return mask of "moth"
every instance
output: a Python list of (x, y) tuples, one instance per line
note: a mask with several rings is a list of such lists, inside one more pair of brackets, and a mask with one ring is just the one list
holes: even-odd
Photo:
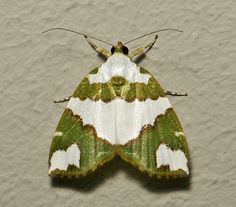
[[(177, 178), (189, 176), (189, 152), (184, 132), (178, 119), (166, 95), (181, 96), (188, 95), (184, 93), (178, 93), (165, 90), (160, 86), (156, 78), (147, 70), (143, 67), (136, 65), (133, 58), (151, 49), (159, 36), (156, 35), (153, 41), (143, 47), (135, 49), (130, 52), (126, 45), (131, 42), (151, 34), (156, 34), (159, 32), (173, 29), (165, 29), (152, 32), (131, 40), (125, 43), (119, 42), (115, 45), (85, 34), (62, 28), (54, 28), (44, 32), (46, 32), (57, 29), (73, 32), (84, 36), (90, 45), (100, 54), (107, 58), (106, 62), (95, 68), (81, 81), (73, 95), (55, 102), (57, 103), (69, 101), (65, 110), (59, 122), (53, 137), (49, 154), (49, 175), (56, 177), (82, 177), (94, 171), (105, 163), (111, 160), (116, 156), (120, 157), (142, 171), (153, 177), (160, 178)], [(112, 46), (110, 52), (98, 46), (90, 40), (93, 39), (106, 43)]]

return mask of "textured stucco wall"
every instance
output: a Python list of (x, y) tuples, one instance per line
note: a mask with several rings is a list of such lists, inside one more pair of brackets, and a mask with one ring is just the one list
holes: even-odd
[[(236, 81), (236, 0), (188, 0), (112, 1), (87, 1), (71, 0), (67, 1), (25, 0), (0, 0), (0, 138), (0, 206), (8, 207), (63, 206), (159, 206), (192, 206), (221, 206), (232, 207), (236, 205), (236, 136), (236, 112), (235, 107)], [(140, 173), (131, 166), (118, 159), (110, 163), (88, 178), (77, 182), (71, 181), (52, 182), (47, 175), (47, 165), (48, 151), (53, 133), (66, 104), (54, 105), (53, 98), (64, 97), (71, 94), (81, 79), (94, 66), (103, 62), (82, 37), (69, 33), (59, 31), (48, 34), (41, 34), (43, 30), (57, 26), (78, 30), (114, 43), (118, 40), (128, 40), (144, 33), (161, 28), (176, 28), (184, 30), (184, 33), (169, 32), (160, 34), (159, 42), (140, 63), (151, 71), (160, 81), (163, 87), (176, 91), (188, 91), (190, 97), (170, 97), (172, 103), (186, 132), (190, 148), (193, 167), (189, 186), (182, 182), (160, 183)], [(151, 36), (130, 46), (142, 45), (153, 38)]]

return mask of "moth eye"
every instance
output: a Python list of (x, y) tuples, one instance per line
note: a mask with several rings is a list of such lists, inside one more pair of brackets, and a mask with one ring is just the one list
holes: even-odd
[(122, 49), (123, 54), (127, 55), (129, 51), (127, 47), (125, 46), (123, 46)]
[(115, 49), (114, 45), (111, 49), (111, 53), (114, 54), (115, 50)]

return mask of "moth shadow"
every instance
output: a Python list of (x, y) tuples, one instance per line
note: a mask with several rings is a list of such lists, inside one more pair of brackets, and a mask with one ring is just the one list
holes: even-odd
[(141, 172), (128, 163), (124, 161), (119, 157), (115, 157), (113, 160), (105, 164), (94, 172), (90, 174), (85, 177), (77, 179), (73, 178), (51, 178), (51, 186), (58, 188), (68, 188), (76, 190), (82, 192), (90, 192), (96, 190), (96, 188), (108, 181), (110, 179), (115, 179), (116, 175), (121, 171), (125, 172), (128, 178), (135, 181), (139, 185), (143, 188), (145, 188), (149, 191), (154, 192), (162, 192), (180, 190), (189, 190), (191, 185), (190, 178), (186, 179), (180, 179), (160, 180), (153, 178), (149, 177), (148, 175)]
[(99, 53), (96, 55), (103, 60), (105, 63), (107, 60), (107, 58), (103, 55)]
[(142, 63), (142, 61), (146, 56), (147, 50), (146, 52), (141, 54), (136, 58), (135, 57), (134, 62), (138, 65), (141, 61)]
[(122, 167), (120, 162), (118, 161), (117, 163), (117, 159), (120, 159), (116, 157), (114, 159), (106, 163), (102, 166), (97, 169), (96, 170), (96, 171), (89, 174), (85, 177), (77, 178), (52, 178), (51, 181), (51, 185), (52, 187), (65, 188), (69, 188), (83, 192), (86, 192), (93, 191), (99, 186), (115, 176), (118, 172), (122, 170)]
[(146, 56), (146, 54), (153, 48), (149, 48), (149, 49), (137, 56), (134, 60), (134, 62), (138, 65)]
[(166, 192), (184, 190), (190, 190), (191, 188), (191, 173), (188, 178), (168, 179), (158, 179), (154, 177), (151, 177), (147, 174), (141, 172), (137, 169), (128, 163), (127, 163), (122, 160), (121, 160), (123, 168), (122, 168), (126, 173), (128, 178), (134, 180), (141, 186), (149, 191), (153, 192), (157, 192), (161, 193), (162, 192)]

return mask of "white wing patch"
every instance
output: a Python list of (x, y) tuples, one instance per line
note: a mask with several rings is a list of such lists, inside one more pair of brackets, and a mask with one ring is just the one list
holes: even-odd
[(66, 151), (60, 150), (55, 151), (52, 156), (50, 162), (51, 164), (49, 170), (49, 174), (54, 170), (56, 169), (61, 170), (67, 170), (68, 165), (73, 165), (77, 167), (80, 167), (80, 162), (79, 164), (80, 158), (80, 151), (76, 143), (75, 143), (68, 147)]
[(106, 103), (101, 100), (97, 101), (93, 101), (88, 99), (82, 101), (78, 98), (71, 98), (67, 106), (67, 108), (71, 109), (74, 115), (79, 115), (82, 119), (84, 125), (89, 124), (95, 127), (98, 136), (108, 141), (112, 144), (124, 144), (133, 139), (138, 137), (139, 133), (143, 126), (149, 124), (153, 125), (155, 118), (159, 115), (164, 114), (167, 109), (171, 108), (171, 105), (169, 101), (166, 97), (159, 97), (158, 100), (154, 100), (148, 99), (144, 101), (140, 101), (136, 98), (135, 101), (129, 103), (122, 99), (116, 99), (110, 102)]
[(54, 136), (62, 136), (63, 134), (64, 133), (60, 131), (56, 131), (54, 134)]
[(97, 74), (89, 74), (88, 77), (90, 83), (99, 83), (97, 82), (104, 83), (110, 81), (110, 79), (114, 76), (118, 75), (123, 77), (127, 80), (132, 83), (139, 82), (147, 84), (149, 79), (151, 76), (148, 74), (141, 74), (140, 72), (140, 68), (134, 63), (126, 56), (122, 54), (116, 53), (118, 54), (114, 54), (110, 57), (109, 57), (107, 61), (99, 67), (98, 72)]
[(184, 136), (184, 133), (180, 131), (175, 131), (175, 134), (178, 138), (180, 136)]
[(163, 165), (167, 165), (169, 166), (171, 171), (174, 171), (180, 169), (184, 170), (187, 174), (189, 174), (189, 170), (187, 164), (188, 161), (185, 155), (181, 150), (173, 151), (168, 147), (167, 148), (166, 144), (160, 144), (156, 152), (156, 156), (157, 168), (161, 167)]

